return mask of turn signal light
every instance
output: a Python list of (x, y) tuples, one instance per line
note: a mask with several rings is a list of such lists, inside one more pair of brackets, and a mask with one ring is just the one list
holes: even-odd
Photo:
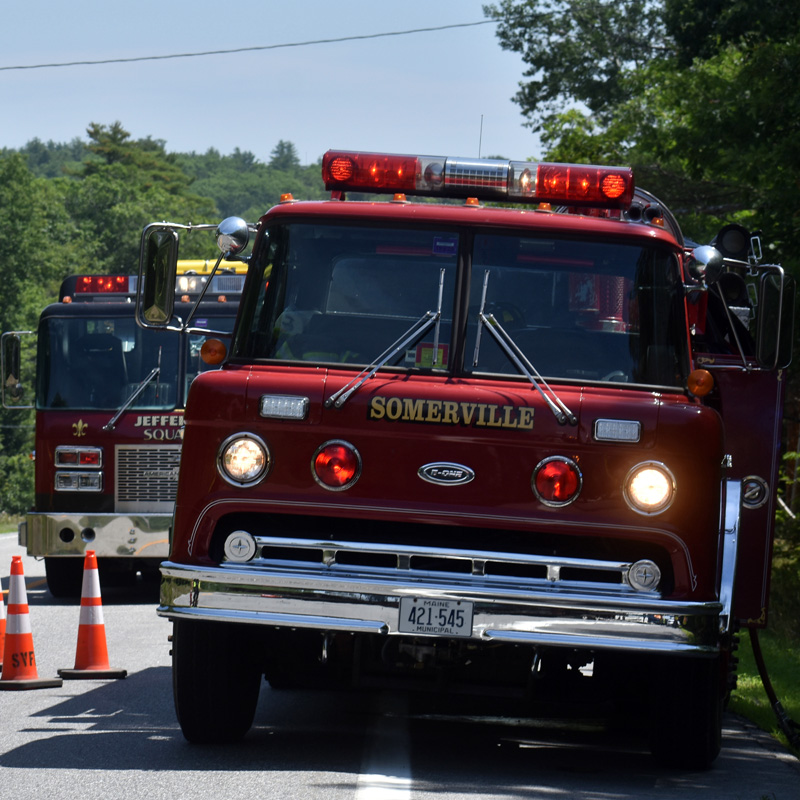
[(714, 388), (714, 379), (710, 371), (703, 369), (698, 369), (691, 372), (688, 379), (688, 390), (696, 397), (704, 397)]
[(227, 349), (225, 345), (221, 340), (214, 338), (210, 338), (205, 341), (201, 347), (200, 354), (201, 359), (206, 365), (215, 366), (221, 364), (227, 356)]
[(359, 478), (361, 471), (361, 458), (359, 453), (350, 443), (339, 440), (332, 440), (322, 445), (316, 452), (312, 460), (312, 474), (314, 478), (323, 488), (333, 491), (340, 491), (350, 488)]
[(534, 493), (543, 504), (553, 507), (564, 506), (574, 501), (580, 492), (582, 485), (582, 476), (576, 463), (570, 459), (560, 456), (554, 456), (541, 461), (534, 471), (531, 483)]

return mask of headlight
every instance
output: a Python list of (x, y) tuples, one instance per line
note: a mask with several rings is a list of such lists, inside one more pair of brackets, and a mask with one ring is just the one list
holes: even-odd
[(218, 469), (222, 477), (227, 481), (237, 486), (250, 486), (256, 484), (266, 476), (270, 466), (270, 458), (267, 446), (259, 437), (249, 434), (235, 434), (224, 441), (220, 449), (218, 459)]
[(667, 509), (673, 502), (676, 489), (674, 477), (664, 464), (657, 462), (645, 462), (634, 467), (628, 474), (625, 480), (624, 491), (624, 497), (629, 506), (635, 511), (642, 514), (658, 514)]

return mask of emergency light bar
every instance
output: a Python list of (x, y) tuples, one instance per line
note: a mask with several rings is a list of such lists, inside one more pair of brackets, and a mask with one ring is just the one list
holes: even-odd
[(322, 176), (327, 190), (407, 194), (438, 197), (476, 197), (487, 200), (612, 208), (628, 208), (633, 201), (634, 181), (632, 168), (558, 163), (506, 161), (483, 159), (383, 154), (329, 150), (322, 158)]
[(109, 276), (91, 275), (86, 275), (77, 277), (74, 292), (76, 294), (127, 293), (131, 291), (135, 291), (135, 286), (133, 289), (129, 288), (129, 276), (125, 275), (113, 275)]
[[(135, 275), (80, 275), (66, 277), (62, 283), (59, 295), (60, 302), (119, 302), (132, 301), (135, 297), (139, 278)], [(241, 296), (246, 275), (224, 272), (213, 277), (206, 295), (209, 299), (213, 296), (232, 295)], [(183, 296), (195, 296), (200, 294), (209, 279), (207, 275), (183, 274), (176, 277), (176, 292)]]

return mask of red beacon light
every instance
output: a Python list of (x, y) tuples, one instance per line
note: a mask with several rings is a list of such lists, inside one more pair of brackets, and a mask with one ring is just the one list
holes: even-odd
[(129, 276), (125, 275), (104, 276), (98, 275), (84, 275), (77, 278), (75, 290), (75, 294), (80, 294), (129, 293)]
[(429, 156), (400, 155), (330, 150), (323, 156), (322, 175), (326, 188), (333, 192), (355, 191), (392, 194), (400, 192), (420, 196), (476, 198), (483, 200), (589, 207), (626, 208), (632, 203), (635, 184), (631, 167), (623, 167), (537, 162), (525, 162)]

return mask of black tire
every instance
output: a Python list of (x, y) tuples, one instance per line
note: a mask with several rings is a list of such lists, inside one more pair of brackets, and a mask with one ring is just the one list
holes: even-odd
[(241, 739), (251, 727), (258, 701), (261, 677), (257, 640), (248, 626), (244, 625), (188, 620), (175, 620), (173, 628), (172, 654), (174, 703), (178, 720), (185, 738), (192, 743), (228, 743)]
[(84, 559), (80, 557), (44, 557), (45, 567), (48, 589), (53, 597), (60, 598), (81, 598), (82, 588)]
[(697, 770), (708, 769), (720, 751), (722, 734), (722, 712), (725, 687), (719, 657), (713, 658), (664, 658), (659, 660), (652, 674), (653, 680), (651, 687), (653, 717), (651, 721), (651, 752), (665, 766)]

